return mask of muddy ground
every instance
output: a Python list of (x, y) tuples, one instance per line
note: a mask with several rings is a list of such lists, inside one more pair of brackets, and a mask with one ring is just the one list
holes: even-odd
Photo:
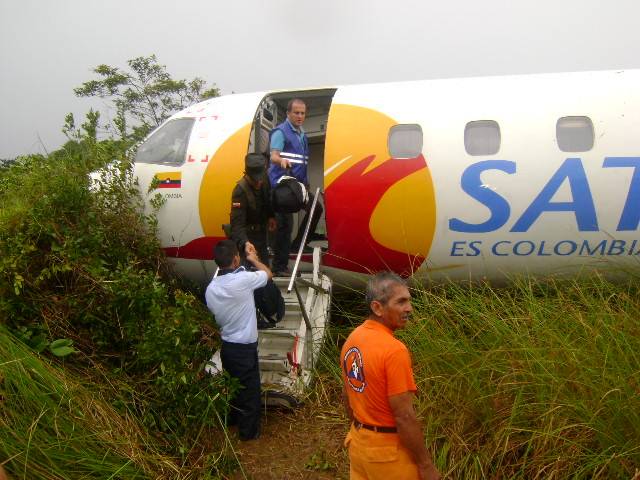
[(242, 466), (230, 479), (235, 480), (253, 479), (260, 480), (264, 479), (291, 480), (296, 479), (315, 480), (348, 479), (348, 458), (342, 444), (349, 424), (342, 413), (340, 404), (329, 404), (321, 405), (312, 401), (295, 410), (266, 410), (262, 420), (262, 433), (259, 439), (241, 443), (237, 438), (237, 433), (233, 427), (230, 432), (233, 446)]

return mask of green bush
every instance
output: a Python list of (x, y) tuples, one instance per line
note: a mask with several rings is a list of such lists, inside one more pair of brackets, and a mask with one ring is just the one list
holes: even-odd
[[(142, 201), (131, 173), (131, 167), (122, 145), (112, 141), (99, 143), (89, 140), (70, 142), (61, 150), (47, 157), (33, 156), (19, 158), (11, 167), (0, 171), (0, 321), (37, 351), (56, 353), (74, 365), (88, 367), (97, 364), (130, 382), (137, 395), (120, 395), (114, 402), (138, 413), (148, 426), (171, 435), (173, 445), (178, 450), (205, 425), (212, 425), (226, 412), (230, 385), (228, 381), (214, 383), (202, 370), (217, 340), (209, 328), (212, 318), (200, 301), (171, 278), (164, 256), (156, 239), (154, 217), (143, 214)], [(91, 182), (89, 173), (106, 165), (106, 169)]]

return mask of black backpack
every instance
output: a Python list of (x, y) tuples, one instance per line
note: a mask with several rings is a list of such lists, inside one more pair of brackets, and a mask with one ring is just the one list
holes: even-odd
[(274, 211), (281, 213), (294, 213), (299, 211), (305, 206), (308, 201), (308, 192), (304, 185), (295, 178), (288, 176), (284, 176), (279, 179), (277, 184), (272, 190), (272, 206)]
[(254, 296), (255, 304), (259, 314), (260, 314), (268, 321), (273, 324), (278, 323), (284, 317), (285, 311), (285, 303), (281, 293), (274, 281), (270, 279), (264, 287), (254, 290)]

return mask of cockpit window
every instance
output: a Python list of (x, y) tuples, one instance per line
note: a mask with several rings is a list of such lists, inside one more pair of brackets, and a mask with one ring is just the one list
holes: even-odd
[(135, 159), (135, 162), (178, 166), (184, 163), (191, 131), (194, 123), (194, 118), (180, 118), (168, 122), (153, 133), (138, 149)]

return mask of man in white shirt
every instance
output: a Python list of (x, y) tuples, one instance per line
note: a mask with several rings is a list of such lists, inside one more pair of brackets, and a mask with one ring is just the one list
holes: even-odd
[(255, 266), (258, 271), (250, 272), (242, 267), (239, 253), (236, 244), (231, 240), (221, 240), (214, 249), (215, 260), (221, 271), (219, 275), (211, 281), (206, 290), (205, 297), (208, 308), (214, 314), (216, 323), (220, 326), (222, 340), (221, 357), (223, 368), (240, 381), (241, 387), (231, 402), (230, 424), (238, 424), (239, 440), (250, 440), (258, 438), (260, 433), (260, 417), (261, 403), (260, 380), (257, 347), (257, 319), (253, 291), (264, 286), (272, 276), (270, 269), (259, 260), (254, 246), (248, 241), (245, 247), (246, 260)]

